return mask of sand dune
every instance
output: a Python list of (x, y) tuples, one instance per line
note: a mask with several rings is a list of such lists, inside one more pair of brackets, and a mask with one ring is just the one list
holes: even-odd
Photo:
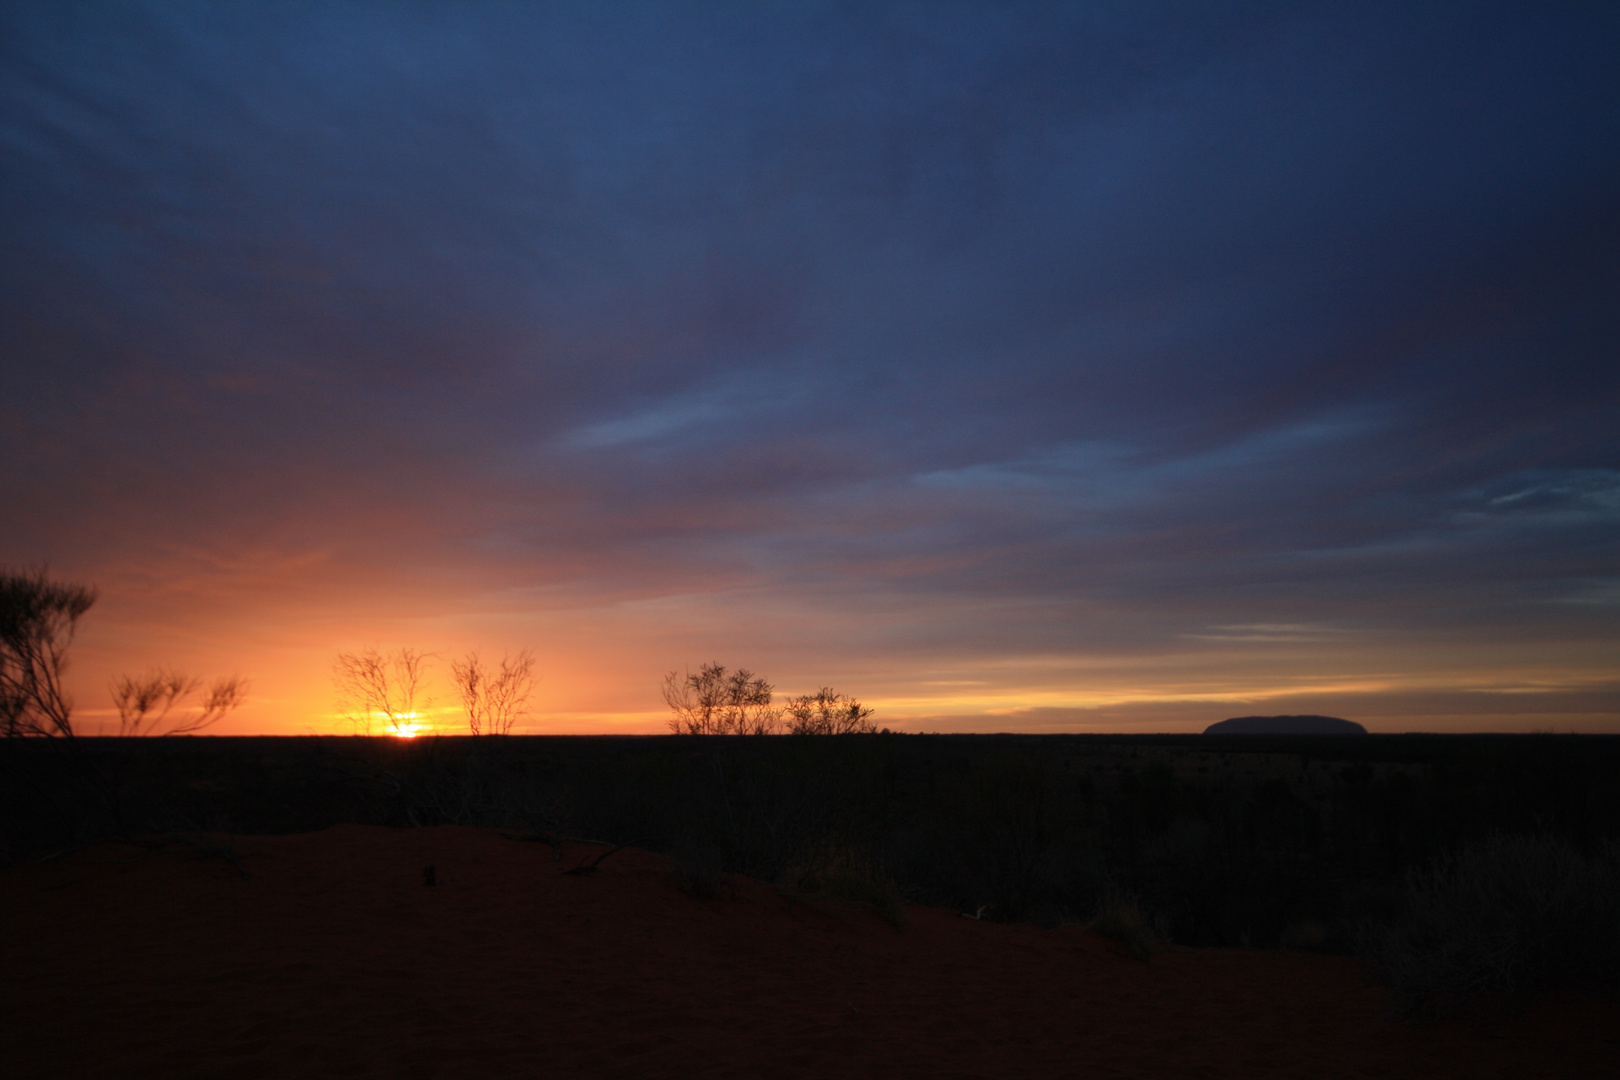
[(594, 852), (573, 846), (555, 863), (549, 846), (514, 842), (489, 829), (340, 827), (307, 835), (230, 838), (243, 869), (181, 842), (148, 854), (130, 845), (105, 845), (0, 872), (3, 1068), (9, 1077), (500, 1077), (569, 1076), (1195, 1077), (1620, 1076), (1620, 1005), (1591, 994), (1564, 994), (1511, 1014), (1412, 1026), (1386, 1017), (1387, 996), (1351, 958), (1273, 952), (1165, 948), (1147, 965), (1087, 929), (996, 925), (914, 906), (902, 931), (855, 905), (785, 896), (765, 884), (735, 878), (712, 900), (683, 893), (666, 858), (627, 848), (586, 876), (559, 873)]

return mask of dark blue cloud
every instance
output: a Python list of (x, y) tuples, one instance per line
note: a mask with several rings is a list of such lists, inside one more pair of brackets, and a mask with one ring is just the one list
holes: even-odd
[(0, 374), (9, 502), (32, 508), (0, 537), (6, 557), (115, 565), (140, 531), (166, 523), (226, 547), (280, 528), (409, 567), (462, 564), (517, 583), (579, 581), (644, 595), (749, 586), (798, 604), (811, 595), (1011, 605), (990, 621), (946, 620), (953, 649), (1001, 648), (1006, 639), (1064, 642), (1074, 604), (1130, 612), (1132, 648), (1225, 626), (1349, 624), (1612, 636), (1619, 496), (1620, 93), (1611, 72), (1620, 26), (1613, 12), (1351, 5), (759, 4), (75, 4), (7, 4), (0, 22), (0, 140), (5, 148)]

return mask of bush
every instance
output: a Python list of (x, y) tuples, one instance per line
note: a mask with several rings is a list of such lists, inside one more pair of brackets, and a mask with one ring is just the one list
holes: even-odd
[(68, 665), (66, 653), (73, 640), (79, 620), (94, 603), (98, 593), (93, 587), (52, 581), (43, 567), (25, 571), (0, 568), (0, 734), (7, 736), (52, 736), (70, 738), (74, 735), (71, 717), (73, 704), (63, 687), (63, 675)]
[(669, 672), (664, 679), (663, 697), (673, 714), (669, 722), (672, 733), (688, 735), (761, 735), (774, 733), (780, 724), (781, 709), (772, 705), (774, 686), (747, 669), (729, 670), (717, 663), (701, 665), (699, 674)]
[(819, 840), (806, 844), (799, 859), (788, 868), (785, 879), (796, 892), (823, 895), (868, 907), (897, 929), (904, 927), (907, 923), (899, 888), (885, 864), (867, 845), (849, 842), (845, 837), (823, 836)]
[(1566, 840), (1545, 836), (1497, 835), (1432, 862), (1428, 868), (1408, 875), (1402, 914), (1393, 925), (1370, 927), (1363, 935), (1362, 948), (1398, 993), (1403, 1011), (1443, 1012), (1482, 993), (1510, 994), (1520, 990), (1587, 981), (1614, 983), (1620, 975), (1620, 844), (1607, 840), (1590, 856)]
[(1136, 897), (1128, 894), (1119, 894), (1105, 904), (1100, 912), (1088, 925), (1102, 935), (1126, 945), (1134, 956), (1145, 962), (1151, 961), (1156, 935), (1153, 928)]
[(799, 735), (873, 734), (877, 729), (869, 718), (874, 711), (853, 698), (835, 691), (830, 687), (822, 687), (816, 694), (790, 698), (785, 708), (787, 733)]
[(677, 876), (682, 888), (693, 895), (705, 898), (711, 898), (717, 895), (723, 883), (722, 853), (718, 846), (684, 838), (675, 844), (670, 854), (676, 864)]

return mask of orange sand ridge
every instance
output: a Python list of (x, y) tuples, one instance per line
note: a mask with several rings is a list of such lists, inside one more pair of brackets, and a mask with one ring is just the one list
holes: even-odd
[[(825, 1077), (1620, 1077), (1620, 1004), (1591, 993), (1553, 996), (1513, 1014), (1413, 1026), (1386, 1017), (1387, 995), (1354, 959), (1307, 954), (1166, 947), (1146, 965), (1087, 929), (998, 925), (911, 905), (903, 931), (842, 902), (787, 897), (766, 884), (733, 877), (712, 900), (683, 893), (667, 858), (627, 848), (587, 876), (559, 872), (602, 850), (571, 846), (558, 864), (547, 845), (511, 842), (492, 829), (342, 827), (298, 836), (213, 838), (232, 847), (251, 876), (179, 842), (149, 854), (131, 845), (105, 845), (0, 872), (0, 1065), (8, 1077)], [(432, 864), (437, 884), (423, 886), (423, 867)]]

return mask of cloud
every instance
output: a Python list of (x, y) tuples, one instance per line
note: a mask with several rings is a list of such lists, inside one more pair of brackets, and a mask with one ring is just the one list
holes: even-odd
[(860, 649), (923, 673), (927, 656), (1174, 654), (1188, 648), (1309, 651), (1326, 669), (1367, 641), (1562, 640), (1574, 655), (1607, 640), (1620, 469), (1613, 285), (1620, 276), (1612, 17), (1587, 12), (1447, 14), (1408, 8), (961, 3), (944, 19), (905, 5), (387, 6), (193, 7), (11, 3), (0, 17), (0, 142), (7, 148), (0, 274), (0, 495), (13, 507), (0, 555), (172, 594), (165, 619), (212, 590), (252, 609), (325, 591), (351, 610), (470, 609), (716, 613), (714, 644), (793, 639), (848, 664)]

